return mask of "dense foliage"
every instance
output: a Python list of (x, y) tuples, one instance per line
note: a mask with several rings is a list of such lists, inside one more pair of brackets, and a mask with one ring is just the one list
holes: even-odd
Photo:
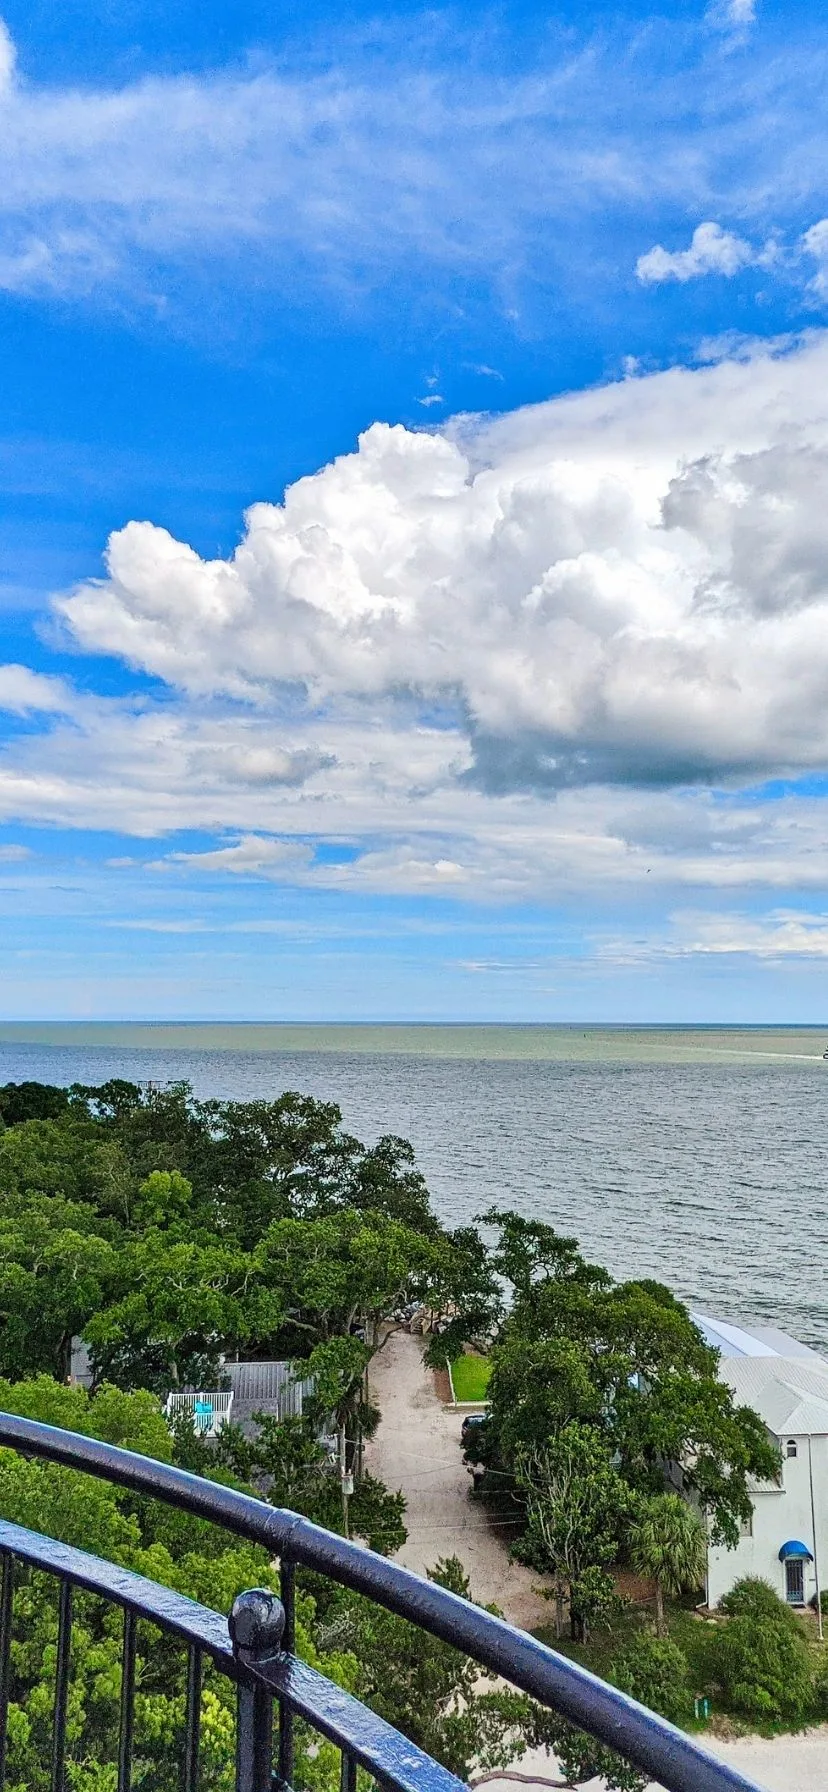
[[(647, 1501), (664, 1494), (665, 1469), (670, 1464), (709, 1521), (713, 1540), (736, 1544), (740, 1522), (751, 1515), (748, 1478), (771, 1479), (778, 1469), (778, 1454), (757, 1414), (739, 1406), (717, 1374), (717, 1358), (670, 1290), (652, 1281), (616, 1283), (603, 1268), (585, 1261), (573, 1240), (515, 1214), (491, 1210), (481, 1217), (496, 1235), (490, 1261), (511, 1295), (491, 1353), (490, 1418), (469, 1450), (486, 1466), (483, 1493), (515, 1502), (528, 1513), (528, 1528), (519, 1548), (561, 1584), (571, 1586), (586, 1562), (600, 1567), (624, 1546), (637, 1510), (642, 1516)], [(670, 1585), (672, 1565), (663, 1556), (659, 1584)], [(678, 1541), (693, 1556), (692, 1535)], [(683, 1585), (694, 1577), (685, 1559)]]
[(752, 1576), (738, 1583), (721, 1603), (729, 1621), (716, 1634), (714, 1672), (730, 1708), (757, 1722), (801, 1724), (815, 1714), (816, 1692), (809, 1648), (797, 1617), (766, 1583)]
[(689, 1664), (680, 1647), (672, 1640), (643, 1632), (638, 1634), (616, 1658), (613, 1667), (613, 1678), (618, 1686), (640, 1702), (657, 1711), (676, 1724), (685, 1723), (692, 1714), (692, 1701), (689, 1683)]

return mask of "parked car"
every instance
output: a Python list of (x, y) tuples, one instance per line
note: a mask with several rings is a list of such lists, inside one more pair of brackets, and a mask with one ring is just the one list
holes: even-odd
[(470, 1444), (480, 1439), (481, 1430), (487, 1423), (488, 1415), (484, 1413), (468, 1414), (464, 1417), (461, 1425), (460, 1438), (463, 1449), (467, 1450)]

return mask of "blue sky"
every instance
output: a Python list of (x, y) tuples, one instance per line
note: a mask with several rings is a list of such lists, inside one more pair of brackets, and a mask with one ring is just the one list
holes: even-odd
[(763, 0), (663, 6), (364, 7), (245, 5), (49, 4), (6, 5), (0, 56), (0, 500), (0, 905), (4, 1017), (824, 1021), (827, 1017), (828, 513), (828, 174), (823, 111), (828, 41), (812, 6)]

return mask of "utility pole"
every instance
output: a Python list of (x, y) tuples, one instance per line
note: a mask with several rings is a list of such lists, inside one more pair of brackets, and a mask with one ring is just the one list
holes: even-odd
[(814, 1569), (815, 1573), (818, 1629), (819, 1642), (824, 1642), (824, 1635), (818, 1550), (812, 1458), (812, 1440), (810, 1432), (807, 1439), (808, 1443), (809, 1478), (813, 1542), (814, 1550)]
[(338, 1452), (343, 1528), (345, 1539), (349, 1538), (349, 1499), (353, 1489), (353, 1475), (347, 1471), (347, 1449), (345, 1424), (343, 1420), (339, 1425), (338, 1436)]

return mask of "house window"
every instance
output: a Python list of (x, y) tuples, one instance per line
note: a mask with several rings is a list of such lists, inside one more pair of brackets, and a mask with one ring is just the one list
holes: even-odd
[(796, 1458), (798, 1453), (797, 1444), (796, 1439), (788, 1439), (786, 1444), (785, 1453), (788, 1459)]
[(753, 1536), (753, 1516), (751, 1512), (750, 1517), (740, 1522), (740, 1536), (743, 1538), (749, 1538)]

